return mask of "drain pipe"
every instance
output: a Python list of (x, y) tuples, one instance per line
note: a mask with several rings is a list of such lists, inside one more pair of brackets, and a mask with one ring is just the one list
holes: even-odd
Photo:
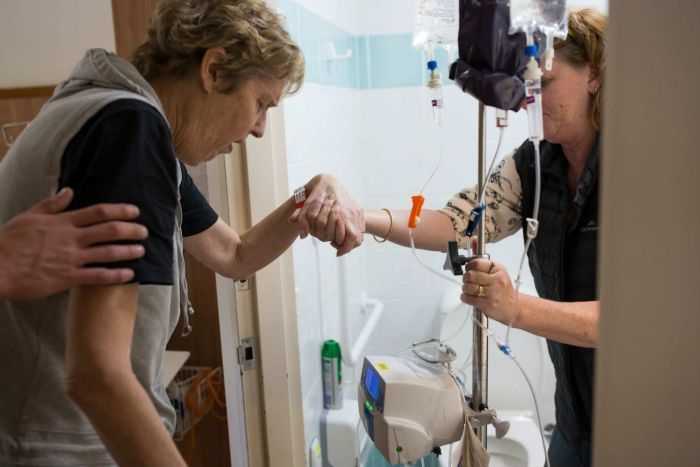
[[(473, 410), (480, 411), (488, 407), (488, 339), (485, 331), (474, 323), (473, 328), (473, 343), (472, 398)], [(486, 113), (485, 105), (479, 101), (478, 114), (478, 190), (480, 194), (486, 182), (485, 178), (486, 164), (486, 121), (485, 123)], [(485, 215), (480, 217), (477, 232), (477, 241), (476, 256), (485, 256)], [(476, 435), (487, 449), (487, 426), (481, 426), (474, 429)], [(474, 318), (488, 328), (488, 318), (479, 308), (474, 308)]]

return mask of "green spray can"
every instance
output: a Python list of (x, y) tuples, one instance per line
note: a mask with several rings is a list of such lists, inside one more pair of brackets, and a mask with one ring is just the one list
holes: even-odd
[(343, 401), (341, 384), (342, 380), (341, 361), (341, 351), (339, 343), (334, 340), (327, 340), (323, 342), (322, 355), (322, 371), (323, 383), (324, 405), (325, 409), (341, 409)]

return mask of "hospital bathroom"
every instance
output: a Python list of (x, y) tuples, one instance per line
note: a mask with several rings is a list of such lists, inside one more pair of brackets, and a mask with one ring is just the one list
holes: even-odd
[[(335, 247), (310, 235), (296, 239), (279, 259), (242, 280), (215, 273), (186, 254), (189, 300), (164, 357), (163, 383), (177, 413), (174, 444), (187, 465), (249, 467), (466, 467), (460, 455), (476, 457), (485, 444), (492, 467), (549, 466), (546, 449), (562, 442), (567, 417), (561, 412), (561, 369), (568, 364), (550, 355), (553, 345), (540, 337), (492, 320), (480, 331), (468, 302), (487, 297), (489, 283), (462, 290), (462, 278), (453, 270), (468, 267), (468, 256), (480, 254), (481, 246), (442, 253), (407, 248), (394, 243), (404, 232), (403, 212), (423, 201), (423, 226), (431, 224), (425, 211), (441, 209), (459, 190), (479, 184), (478, 172), (486, 173), (538, 131), (526, 108), (504, 113), (482, 105), (448, 76), (458, 48), (425, 41), (415, 5), (440, 6), (447, 18), (454, 6), (561, 4), (607, 12), (604, 112), (600, 126), (600, 223), (582, 223), (597, 239), (593, 326), (576, 328), (593, 339), (582, 347), (595, 349), (595, 366), (587, 367), (596, 408), (588, 414), (592, 466), (700, 465), (700, 377), (697, 355), (700, 250), (695, 233), (700, 229), (697, 202), (700, 197), (697, 118), (700, 94), (693, 92), (700, 70), (697, 27), (700, 2), (659, 2), (655, 0), (256, 0), (280, 12), (305, 61), (305, 79), (300, 91), (256, 104), (267, 122), (264, 134), (253, 132), (224, 155), (186, 170), (221, 220), (242, 234), (279, 206), (314, 206), (316, 190), (300, 188), (319, 172), (336, 176), (357, 203), (388, 223), (387, 231), (373, 226), (361, 246), (338, 258)], [(98, 46), (125, 59), (144, 38), (149, 16), (160, 0), (5, 0), (0, 8), (0, 34), (6, 45), (0, 63), (8, 64), (0, 75), (0, 168), (8, 166), (6, 155), (86, 50)], [(521, 231), (484, 247), (489, 259), (505, 267), (523, 295), (537, 295)], [(463, 224), (493, 215), (470, 200)], [(0, 358), (9, 382), (22, 382), (12, 371), (19, 358)], [(6, 182), (3, 209), (22, 193)], [(72, 420), (56, 411), (32, 411), (60, 423)], [(145, 412), (125, 409), (117, 415), (134, 420)], [(533, 62), (541, 51), (518, 46)], [(551, 452), (551, 465), (572, 465)], [(149, 430), (136, 430), (136, 441), (148, 440)], [(0, 439), (10, 433), (0, 419)], [(145, 454), (161, 456), (149, 442)], [(10, 250), (0, 248), (3, 266)], [(549, 75), (535, 86), (542, 92)], [(541, 291), (543, 278), (533, 266)], [(559, 419), (555, 418), (555, 384)]]
[[(439, 126), (433, 118), (425, 68), (426, 51), (412, 44), (415, 27), (415, 8), (412, 0), (351, 1), (280, 0), (277, 5), (287, 19), (289, 30), (304, 52), (306, 60), (306, 82), (301, 91), (285, 101), (284, 114), (290, 189), (320, 170), (335, 175), (344, 182), (363, 207), (411, 209), (411, 195), (422, 193), (427, 208), (440, 209), (455, 192), (477, 182), (478, 103), (447, 78), (451, 55), (440, 49), (435, 56), (443, 76), (443, 115)], [(396, 356), (414, 343), (440, 337), (457, 351), (457, 364), (471, 388), (472, 325), (466, 305), (459, 306), (460, 288), (443, 268), (445, 253), (415, 251), (367, 236), (362, 247), (339, 259), (334, 250), (309, 237), (293, 246), (305, 438), (309, 465), (347, 467), (389, 465), (372, 445), (360, 420), (357, 388), (365, 355)], [(540, 428), (547, 437), (554, 425), (554, 374), (544, 339), (513, 329), (510, 335), (511, 347), (528, 375), (537, 398), (541, 427), (537, 420), (534, 398), (519, 368), (493, 346), (489, 347), (488, 402), (502, 420), (510, 422), (510, 434), (499, 440), (489, 431), (488, 443), (493, 465), (513, 466), (544, 465)], [(526, 112), (509, 113), (509, 123), (496, 154), (500, 136), (492, 109), (486, 112), (488, 162), (514, 150), (527, 136)], [(342, 400), (337, 409), (325, 409), (321, 355), (324, 341), (329, 340), (339, 341), (342, 355)], [(521, 233), (486, 248), (492, 258), (506, 265), (514, 278), (524, 250)], [(537, 294), (526, 263), (520, 290), (528, 294)], [(607, 1), (569, 2), (572, 6), (592, 6), (606, 12)], [(491, 330), (505, 337), (506, 328), (492, 320)]]

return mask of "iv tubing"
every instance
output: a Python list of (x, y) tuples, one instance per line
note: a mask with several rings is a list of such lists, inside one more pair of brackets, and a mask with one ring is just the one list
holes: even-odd
[(508, 345), (501, 341), (495, 333), (472, 316), (472, 320), (486, 332), (488, 337), (492, 338), (501, 352), (512, 360), (517, 366), (524, 377), (527, 383), (534, 401), (540, 434), (546, 462), (546, 466), (550, 467), (550, 464), (545, 440), (537, 397), (531, 382), (527, 374), (522, 366), (513, 353)]
[[(409, 238), (412, 251), (417, 261), (426, 269), (437, 276), (450, 281), (461, 286), (461, 282), (449, 278), (439, 271), (432, 268), (425, 264), (419, 257), (417, 253), (413, 236), (413, 228), (409, 228)], [(499, 128), (499, 138), (496, 150), (491, 163), (485, 180), (488, 181), (494, 168), (503, 139), (504, 132), (504, 128)], [(442, 138), (440, 138), (440, 156), (437, 165), (423, 186), (420, 192), (422, 194), (430, 181), (440, 167), (443, 156), (442, 142)], [(486, 182), (479, 196), (479, 204), (483, 203), (483, 199), (486, 191)], [(539, 205), (539, 191), (538, 189), (537, 198), (537, 205)], [(538, 167), (537, 171), (539, 174), (539, 157), (537, 157), (538, 161)], [(538, 177), (537, 183), (539, 183), (539, 179)]]
[[(540, 205), (541, 187), (540, 147), (539, 146), (539, 141), (534, 141), (533, 143), (535, 150), (535, 172), (536, 176), (535, 187), (535, 196), (533, 210), (533, 218), (527, 219), (527, 229), (526, 234), (527, 238), (519, 266), (518, 273), (515, 280), (515, 297), (516, 309), (519, 305), (519, 292), (522, 282), (521, 277), (528, 251), (531, 244), (537, 234), (539, 210)], [(509, 323), (506, 335), (506, 344), (509, 345), (509, 340), (512, 323)]]
[(530, 390), (535, 406), (538, 424), (547, 467), (550, 467), (549, 459), (543, 430), (538, 400), (532, 384), (527, 374), (519, 361), (512, 352), (509, 346), (499, 339), (496, 334), (472, 315), (471, 317), (473, 322), (484, 330), (488, 336), (495, 342), (499, 350), (516, 364), (526, 381)]
[(407, 357), (403, 355), (420, 347), (411, 348), (405, 349), (397, 353), (397, 356), (405, 359), (419, 366), (429, 369), (441, 371), (449, 374), (454, 378), (460, 381), (460, 385), (463, 387), (466, 376), (463, 370), (459, 368), (449, 368), (444, 362), (436, 363), (429, 362), (422, 359), (418, 356), (414, 354)]
[(440, 153), (438, 161), (436, 165), (431, 174), (424, 184), (419, 193), (422, 195), (425, 190), (427, 186), (434, 176), (438, 170), (441, 164), (443, 158), (442, 139), (441, 137), (440, 139)]
[(499, 130), (499, 138), (496, 150), (486, 175), (484, 185), (478, 199), (478, 203), (481, 204), (484, 202), (485, 193), (487, 184), (491, 177), (495, 163), (498, 158), (498, 156), (503, 139), (504, 132), (504, 128), (502, 126)]
[[(472, 321), (486, 332), (487, 336), (494, 340), (500, 351), (514, 361), (525, 378), (534, 400), (538, 421), (545, 457), (547, 467), (550, 467), (549, 459), (540, 416), (539, 405), (534, 388), (524, 369), (516, 358), (507, 342), (505, 343), (490, 329), (474, 317), (472, 313), (467, 315)], [(417, 260), (422, 265), (431, 272), (448, 281), (461, 285), (462, 284), (434, 270), (425, 264), (417, 255), (411, 232), (413, 230), (409, 228), (409, 235), (412, 249)], [(535, 144), (536, 156), (536, 170), (539, 174), (539, 149), (538, 144)], [(537, 204), (534, 212), (536, 216), (539, 207), (539, 188), (536, 195)], [(528, 247), (531, 240), (529, 238), (523, 258), (526, 257)], [(521, 269), (524, 260), (521, 260)], [(539, 180), (536, 185), (539, 187)]]
[[(446, 338), (440, 339), (442, 342), (446, 343), (458, 336), (464, 327), (469, 321), (472, 316), (471, 306), (465, 316), (461, 324), (457, 330), (453, 334)], [(464, 370), (468, 365), (472, 363), (471, 360), (473, 349), (470, 349), (470, 351), (461, 367), (457, 368), (460, 372), (464, 372)], [(456, 311), (463, 306), (467, 307), (466, 303), (461, 303), (451, 310), (450, 314)]]
[(444, 151), (443, 146), (442, 127), (442, 123), (436, 122), (438, 129), (439, 158), (437, 163), (431, 174), (426, 181), (418, 194), (422, 195), (423, 193), (441, 165)]
[[(529, 132), (529, 138), (534, 147), (535, 155), (535, 195), (532, 218), (526, 218), (526, 241), (515, 282), (515, 305), (517, 310), (519, 299), (519, 292), (522, 281), (521, 279), (526, 257), (533, 239), (537, 236), (541, 189), (540, 143), (544, 136), (541, 95), (541, 80), (542, 72), (535, 58), (537, 49), (533, 42), (531, 31), (526, 31), (527, 41), (526, 54), (530, 57), (524, 74), (526, 89)], [(506, 337), (506, 345), (510, 342), (510, 332), (513, 324), (509, 322)]]
[[(466, 324), (468, 320), (471, 313), (471, 311), (469, 311), (466, 316), (459, 328), (453, 334), (448, 337), (440, 340), (444, 341), (448, 341), (451, 340), (459, 335), (459, 334)], [(465, 304), (460, 302), (457, 306), (453, 308), (450, 314), (456, 311), (461, 307), (467, 305)]]
[(439, 168), (442, 162), (444, 150), (443, 151), (442, 135), (441, 128), (442, 130), (441, 122), (437, 122), (439, 133), (438, 132), (439, 155), (439, 159), (433, 171), (426, 181), (418, 194), (411, 197), (413, 204), (408, 224), (409, 230), (409, 235), (411, 234), (410, 229), (415, 228), (418, 224), (420, 220), (420, 216), (424, 200), (422, 194), (433, 177)]
[(536, 412), (538, 423), (540, 430), (541, 439), (544, 452), (545, 456), (546, 466), (550, 467), (550, 463), (545, 439), (544, 434), (542, 428), (542, 424), (539, 406), (535, 392), (531, 382), (527, 374), (524, 369), (514, 355), (510, 354), (509, 356), (515, 363), (518, 367), (525, 379), (529, 387), (532, 394), (535, 405)]
[[(533, 386), (526, 372), (519, 361), (512, 352), (509, 346), (500, 339), (492, 330), (485, 326), (470, 313), (467, 316), (460, 329), (464, 325), (469, 318), (486, 332), (487, 336), (493, 340), (500, 351), (514, 362), (524, 377), (530, 390), (535, 406), (538, 424), (542, 442), (547, 467), (550, 466), (546, 443), (542, 427), (541, 417), (538, 400)], [(441, 366), (424, 362), (420, 360), (412, 359), (418, 364), (424, 365), (431, 368), (440, 368)], [(399, 356), (415, 348), (417, 348), (412, 346), (399, 352)], [(427, 343), (416, 347), (428, 346), (432, 343)], [(451, 454), (450, 456), (450, 464), (451, 462)]]
[[(520, 371), (523, 375), (532, 395), (532, 398), (535, 402), (535, 412), (537, 412), (537, 423), (540, 429), (540, 436), (542, 439), (542, 445), (547, 467), (549, 467), (549, 455), (547, 452), (547, 445), (544, 438), (544, 431), (542, 431), (542, 419), (540, 415), (540, 409), (535, 390), (525, 370), (520, 364), (511, 350), (507, 342), (505, 343), (490, 329), (474, 317), (473, 313), (468, 313), (465, 323), (471, 317), (472, 321), (478, 326), (485, 331), (487, 336), (494, 340), (499, 350), (509, 358), (514, 361)], [(458, 282), (434, 270), (423, 262), (417, 255), (411, 232), (414, 229), (409, 229), (408, 231), (413, 253), (420, 264), (434, 274), (448, 281), (462, 285)], [(535, 148), (537, 159), (539, 161), (539, 148), (536, 143)], [(531, 239), (528, 240), (523, 258), (527, 255), (527, 249)], [(539, 211), (539, 196), (537, 196), (537, 205), (535, 209)], [(540, 162), (536, 162), (536, 169), (539, 174), (539, 163)], [(524, 259), (521, 263), (521, 269)], [(510, 332), (510, 325), (508, 328)], [(398, 353), (400, 354), (404, 352), (404, 351)]]
[(461, 287), (462, 283), (463, 282), (452, 279), (441, 272), (432, 268), (424, 263), (420, 258), (417, 253), (412, 232), (414, 228), (409, 228), (409, 238), (411, 246), (412, 251), (417, 261), (425, 268), (430, 272), (434, 274), (443, 279), (453, 283)]

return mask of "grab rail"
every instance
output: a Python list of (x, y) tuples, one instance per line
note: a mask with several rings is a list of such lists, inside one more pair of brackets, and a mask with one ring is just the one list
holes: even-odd
[(349, 302), (347, 288), (347, 267), (345, 258), (340, 257), (338, 262), (339, 306), (340, 315), (341, 337), (342, 360), (346, 366), (355, 367), (360, 361), (367, 343), (379, 320), (384, 309), (384, 305), (380, 300), (366, 297), (364, 294), (360, 299), (360, 305), (361, 311), (366, 312), (369, 306), (371, 310), (369, 317), (364, 322), (362, 329), (354, 343), (352, 343), (351, 335), (350, 314), (348, 307)]

